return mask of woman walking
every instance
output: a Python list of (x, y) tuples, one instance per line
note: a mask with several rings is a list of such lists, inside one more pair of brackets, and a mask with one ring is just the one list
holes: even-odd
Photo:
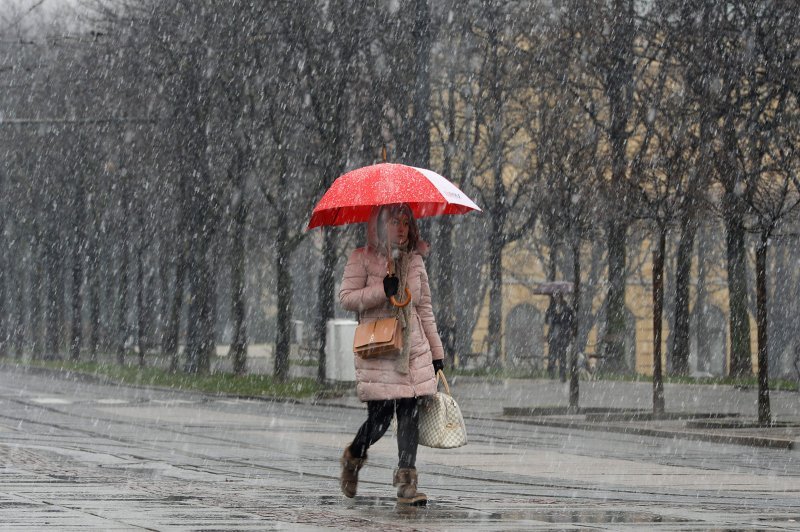
[[(429, 284), (423, 258), (428, 245), (420, 240), (418, 227), (410, 208), (405, 203), (374, 208), (367, 226), (367, 246), (354, 250), (346, 265), (340, 292), (340, 301), (344, 309), (357, 312), (361, 323), (397, 316), (402, 327), (403, 348), (399, 355), (368, 358), (355, 357), (358, 398), (367, 404), (367, 419), (360, 428), (351, 444), (346, 447), (342, 457), (341, 490), (349, 498), (356, 496), (359, 471), (367, 461), (367, 450), (384, 435), (395, 413), (397, 418), (398, 467), (394, 472), (393, 485), (397, 487), (397, 499), (400, 504), (424, 505), (428, 502), (425, 494), (417, 491), (417, 472), (415, 466), (418, 443), (418, 399), (435, 394), (436, 388), (435, 372), (443, 367), (443, 350), (432, 309)], [(412, 303), (398, 308), (389, 300), (393, 296), (404, 302), (410, 295)], [(388, 260), (393, 259), (396, 277), (387, 275)]]

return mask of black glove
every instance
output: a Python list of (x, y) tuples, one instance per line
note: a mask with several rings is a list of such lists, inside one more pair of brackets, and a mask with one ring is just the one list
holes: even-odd
[(384, 291), (387, 298), (389, 298), (397, 294), (399, 289), (399, 278), (393, 275), (391, 276), (387, 275), (383, 280)]
[(439, 373), (437, 372), (444, 369), (444, 364), (443, 359), (439, 359), (437, 360), (433, 360), (433, 365), (435, 374)]

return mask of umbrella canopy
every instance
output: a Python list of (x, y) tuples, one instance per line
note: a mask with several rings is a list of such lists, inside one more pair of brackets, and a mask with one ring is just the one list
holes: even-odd
[(409, 205), (416, 218), (450, 214), (458, 214), (482, 210), (452, 183), (442, 176), (430, 170), (392, 163), (382, 163), (353, 170), (337, 178), (315, 207), (308, 225), (308, 229), (326, 225), (331, 226), (363, 222), (367, 222), (374, 206), (401, 203), (405, 203)]

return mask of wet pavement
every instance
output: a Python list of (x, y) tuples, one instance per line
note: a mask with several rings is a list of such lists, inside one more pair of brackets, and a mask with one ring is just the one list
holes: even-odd
[[(451, 388), (468, 421), (470, 444), (455, 450), (420, 449), (418, 460), (421, 487), (432, 500), (427, 508), (397, 507), (390, 482), (397, 451), (391, 432), (371, 449), (356, 499), (346, 499), (338, 492), (338, 456), (364, 417), (364, 408), (351, 394), (301, 402), (275, 402), (121, 386), (5, 367), (0, 375), (0, 529), (5, 530), (573, 530), (800, 530), (800, 450), (690, 438), (679, 434), (692, 429), (715, 433), (742, 431), (754, 436), (797, 440), (792, 427), (800, 407), (798, 393), (773, 393), (773, 407), (781, 434), (747, 426), (755, 414), (755, 391), (720, 387), (667, 387), (667, 411), (677, 415), (665, 420), (646, 420), (649, 392), (648, 383), (582, 382), (582, 415), (565, 416), (566, 390), (559, 382), (451, 378)], [(656, 435), (634, 427), (669, 429), (674, 433)]]

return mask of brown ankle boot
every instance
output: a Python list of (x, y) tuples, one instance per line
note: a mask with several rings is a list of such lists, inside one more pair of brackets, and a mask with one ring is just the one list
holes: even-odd
[(423, 493), (417, 491), (417, 472), (415, 468), (401, 468), (394, 471), (393, 485), (397, 487), (397, 500), (398, 504), (404, 504), (418, 506), (422, 506), (427, 504), (427, 496)]
[(361, 458), (357, 458), (352, 455), (349, 444), (345, 449), (340, 461), (342, 468), (340, 479), (340, 486), (343, 493), (346, 497), (351, 498), (355, 497), (357, 491), (358, 477), (359, 471), (367, 461), (367, 455)]

